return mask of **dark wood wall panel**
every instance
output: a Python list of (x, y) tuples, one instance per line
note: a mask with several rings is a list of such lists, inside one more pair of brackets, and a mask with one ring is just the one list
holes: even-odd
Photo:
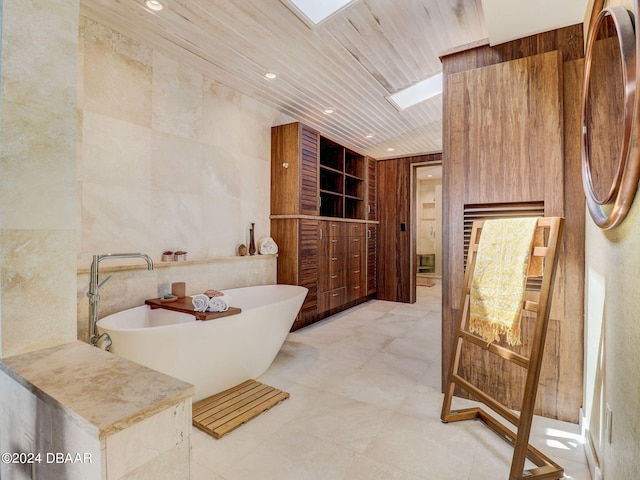
[(576, 402), (583, 389), (584, 357), (584, 285), (585, 271), (584, 267), (585, 237), (585, 200), (579, 173), (581, 169), (581, 95), (583, 82), (584, 60), (578, 59), (564, 63), (564, 170), (566, 174), (564, 185), (565, 229), (563, 243), (562, 270), (565, 276), (557, 282), (563, 290), (565, 322), (562, 326), (568, 339), (571, 338), (572, 348), (566, 348), (563, 344), (559, 350), (558, 362), (563, 371), (560, 376), (560, 386), (558, 390), (558, 417), (574, 419)]
[[(536, 410), (537, 414), (577, 422), (582, 398), (584, 239), (584, 198), (581, 190), (580, 165), (580, 102), (583, 48), (582, 25), (576, 25), (492, 47), (487, 45), (443, 56), (443, 70), (445, 75), (443, 139), (443, 383), (449, 364), (463, 278), (463, 208), (466, 203), (481, 204), (498, 202), (544, 201), (545, 215), (566, 217), (565, 234), (557, 278)], [(464, 352), (464, 376), (499, 400), (513, 408), (518, 408), (521, 395), (522, 374), (476, 352)]]
[[(377, 299), (409, 303), (415, 303), (415, 288), (412, 280), (415, 275), (414, 263), (411, 258), (415, 251), (415, 235), (413, 221), (411, 217), (411, 206), (413, 201), (411, 197), (411, 170), (413, 164), (429, 162), (440, 162), (443, 154), (439, 153), (382, 160), (378, 161), (378, 233), (377, 278)], [(401, 224), (405, 224), (406, 230), (402, 231)]]

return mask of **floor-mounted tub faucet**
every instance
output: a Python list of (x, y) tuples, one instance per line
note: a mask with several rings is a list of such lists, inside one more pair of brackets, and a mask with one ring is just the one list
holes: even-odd
[(89, 298), (89, 340), (92, 345), (108, 350), (111, 344), (111, 338), (105, 333), (99, 336), (97, 334), (96, 324), (98, 320), (98, 309), (100, 297), (98, 293), (99, 289), (111, 276), (109, 276), (99, 284), (99, 264), (102, 260), (109, 259), (136, 258), (142, 258), (147, 262), (148, 270), (153, 270), (153, 262), (149, 255), (141, 253), (117, 253), (113, 254), (94, 255), (93, 260), (91, 265), (89, 290), (87, 294)]

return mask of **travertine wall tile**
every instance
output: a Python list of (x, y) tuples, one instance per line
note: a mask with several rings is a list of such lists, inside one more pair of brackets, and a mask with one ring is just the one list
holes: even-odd
[(78, 35), (79, 2), (75, 0), (7, 0), (3, 2), (2, 51), (2, 100), (23, 104), (37, 105), (45, 111), (55, 112), (64, 117), (74, 114), (76, 98), (76, 62), (78, 51)]
[[(190, 259), (235, 255), (239, 244), (249, 242), (248, 231), (253, 221), (261, 235), (269, 235), (270, 155), (270, 127), (281, 114), (203, 75), (158, 51), (154, 51), (84, 17), (80, 37), (83, 69), (78, 78), (83, 84), (84, 97), (77, 102), (82, 106), (81, 188), (81, 231), (79, 259), (80, 265), (89, 265), (92, 254), (119, 251), (143, 251), (158, 260), (163, 250), (188, 250)], [(141, 98), (133, 100), (134, 90)], [(115, 100), (116, 91), (122, 98)]]
[(76, 244), (77, 210), (76, 155), (76, 105), (79, 5), (77, 0), (7, 0), (2, 3), (1, 105), (2, 119), (0, 134), (0, 175), (1, 283), (0, 356), (4, 357), (72, 341), (75, 337)]
[[(106, 439), (107, 471), (107, 479), (122, 479), (126, 475), (144, 466), (140, 471), (145, 473), (142, 478), (190, 478), (183, 476), (175, 477), (167, 476), (168, 471), (158, 470), (156, 463), (167, 453), (172, 457), (175, 453), (174, 447), (178, 447), (179, 451), (187, 454), (181, 456), (180, 470), (186, 468), (188, 474), (191, 427), (191, 401), (189, 400), (167, 409), (128, 428), (112, 435)], [(159, 475), (155, 477), (148, 476), (153, 472)], [(170, 468), (171, 473), (175, 473), (174, 468)], [(163, 467), (169, 467), (163, 462)]]
[(191, 469), (190, 460), (190, 445), (186, 442), (182, 442), (137, 469), (121, 478), (121, 480), (188, 480), (192, 478), (190, 473)]
[(48, 347), (75, 340), (76, 336), (75, 314), (76, 310), (74, 294), (77, 276), (75, 250), (69, 247), (75, 245), (75, 231), (29, 230), (2, 230), (1, 237), (2, 247), (0, 259), (2, 263), (2, 352), (4, 357)]
[[(98, 113), (109, 116), (140, 126), (151, 127), (152, 83), (152, 69), (149, 61), (150, 57), (149, 49), (123, 36), (98, 25), (94, 22), (86, 21), (81, 32), (84, 36), (83, 55), (83, 108)], [(109, 132), (104, 132), (108, 139)]]
[(1, 156), (0, 199), (3, 229), (76, 229), (75, 155), (76, 142), (75, 135), (76, 123), (75, 116), (66, 116), (58, 110), (48, 110), (39, 106), (4, 101), (2, 105), (3, 121), (2, 125), (1, 142), (3, 147)]

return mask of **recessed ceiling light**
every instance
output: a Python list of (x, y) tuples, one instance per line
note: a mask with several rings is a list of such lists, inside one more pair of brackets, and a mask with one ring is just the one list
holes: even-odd
[(165, 0), (145, 0), (145, 5), (150, 9), (154, 11), (160, 11), (164, 8), (165, 8), (166, 4)]
[(268, 72), (264, 74), (265, 78), (270, 79), (270, 80), (273, 79), (277, 78), (277, 74), (273, 72)]
[(402, 110), (442, 93), (442, 72), (415, 84), (388, 97), (387, 97), (398, 110)]
[(328, 108), (330, 109), (325, 109), (323, 113), (327, 114), (331, 114), (334, 113), (334, 109), (332, 109)]
[(365, 138), (370, 139), (374, 137), (374, 135), (372, 134), (367, 134), (365, 137)]
[(388, 147), (386, 150), (389, 152), (391, 152), (395, 150), (396, 149), (392, 147)]
[(297, 13), (301, 13), (308, 20), (315, 25), (319, 24), (355, 0), (324, 0), (320, 1), (316, 0), (288, 0), (288, 3), (293, 6)]

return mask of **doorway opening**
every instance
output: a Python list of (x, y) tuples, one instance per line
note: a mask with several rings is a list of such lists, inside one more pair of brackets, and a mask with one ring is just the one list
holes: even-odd
[(435, 164), (427, 163), (415, 165), (413, 173), (414, 209), (413, 217), (415, 228), (413, 229), (415, 237), (413, 243), (415, 247), (412, 262), (415, 270), (415, 286), (430, 286), (441, 283), (442, 275), (442, 163)]

